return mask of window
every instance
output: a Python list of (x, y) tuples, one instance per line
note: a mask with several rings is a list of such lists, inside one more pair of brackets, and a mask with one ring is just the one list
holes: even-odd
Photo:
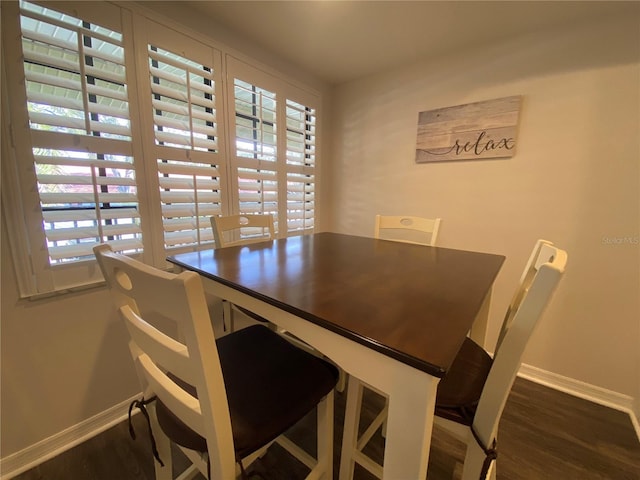
[(315, 210), (314, 202), (315, 180), (315, 146), (316, 142), (315, 121), (316, 117), (315, 108), (306, 105), (312, 104), (313, 100), (305, 98), (294, 100), (290, 98), (291, 93), (287, 86), (267, 74), (241, 62), (232, 57), (228, 57), (227, 64), (234, 83), (233, 95), (228, 102), (234, 106), (231, 137), (235, 139), (232, 149), (232, 180), (238, 183), (233, 187), (240, 213), (260, 213), (271, 214), (274, 218), (275, 229), (278, 234), (300, 234), (313, 231)]
[[(85, 283), (91, 275), (93, 260), (92, 246), (108, 240), (119, 252), (136, 253), (143, 249), (134, 164), (122, 27), (116, 10), (107, 8), (101, 24), (94, 23), (91, 18), (81, 19), (28, 2), (20, 2), (19, 25), (11, 24), (10, 29), (19, 28), (19, 34), (11, 37), (21, 39), (21, 45), (6, 46), (3, 57), (11, 52), (12, 64), (22, 63), (23, 71), (7, 70), (8, 82), (12, 85), (20, 84), (22, 88), (11, 88), (11, 123), (18, 169), (29, 181), (21, 183), (27, 221), (28, 244), (36, 291), (54, 290), (59, 285), (70, 287)], [(10, 17), (15, 21), (18, 14), (16, 10)], [(16, 3), (6, 9), (17, 9)]]
[(144, 67), (143, 101), (141, 105), (150, 113), (142, 119), (148, 123), (143, 130), (154, 133), (144, 148), (153, 162), (148, 171), (156, 171), (158, 186), (153, 188), (152, 204), (161, 205), (160, 217), (153, 222), (162, 226), (162, 248), (157, 264), (168, 254), (212, 245), (213, 235), (209, 217), (222, 214), (226, 187), (223, 125), (219, 120), (221, 113), (218, 100), (221, 96), (220, 65), (221, 53), (210, 47), (176, 32), (168, 31), (156, 23), (148, 21), (146, 27), (137, 37), (146, 47), (147, 62)]
[[(3, 125), (3, 161), (3, 208), (8, 224), (22, 296), (68, 289), (101, 280), (91, 249), (96, 243), (109, 242), (116, 250), (138, 256), (148, 263), (164, 267), (166, 255), (213, 246), (210, 216), (240, 213), (271, 213), (279, 236), (313, 232), (315, 212), (316, 109), (319, 97), (204, 42), (108, 2), (74, 4), (74, 11), (64, 11), (64, 4), (20, 1), (2, 3), (3, 58), (2, 107)], [(22, 71), (6, 66), (22, 64)]]

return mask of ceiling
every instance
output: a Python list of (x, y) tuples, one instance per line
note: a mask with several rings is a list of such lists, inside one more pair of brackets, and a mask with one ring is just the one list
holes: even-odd
[(198, 15), (205, 16), (252, 41), (330, 84), (338, 84), (413, 61), (446, 54), (454, 51), (565, 25), (600, 20), (613, 15), (636, 15), (640, 20), (640, 2), (583, 1), (384, 1), (309, 0), (305, 1), (183, 1), (180, 5), (192, 7)]

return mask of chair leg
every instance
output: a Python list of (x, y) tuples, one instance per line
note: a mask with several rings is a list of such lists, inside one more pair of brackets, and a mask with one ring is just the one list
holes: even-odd
[(201, 475), (206, 477), (207, 471), (207, 466), (206, 455), (201, 454), (201, 453), (178, 446), (178, 447), (182, 452), (192, 463), (181, 473), (174, 480), (192, 480)]
[(349, 374), (347, 393), (347, 399), (345, 413), (344, 427), (342, 449), (339, 476), (340, 480), (352, 480), (355, 466), (354, 457), (357, 447), (359, 422), (361, 410), (363, 387), (359, 379)]
[(333, 449), (334, 433), (333, 429), (334, 407), (334, 392), (332, 391), (318, 404), (317, 411), (317, 459), (318, 465), (325, 474), (321, 477), (327, 480), (333, 480)]
[(489, 475), (489, 479), (492, 480), (497, 480), (497, 462), (494, 460), (492, 463), (491, 467), (490, 465)]
[(164, 467), (154, 458), (155, 476), (155, 480), (172, 480), (173, 476), (173, 471), (170, 439), (164, 434), (157, 420), (155, 406), (155, 401), (147, 406), (147, 410), (149, 414), (149, 418), (159, 457), (164, 462)]
[[(486, 456), (484, 452), (475, 440), (471, 434), (469, 434), (469, 438), (467, 442), (467, 446), (462, 475), (461, 480), (477, 480), (480, 476), (483, 464)], [(494, 461), (490, 469), (489, 479), (495, 480), (495, 474), (496, 470)]]
[(223, 310), (223, 323), (224, 331), (231, 333), (234, 331), (234, 326), (233, 311), (232, 304), (226, 300), (222, 300)]
[[(385, 415), (385, 417), (382, 426), (381, 433), (382, 437), (386, 439), (387, 433), (387, 419)], [(388, 398), (385, 398), (385, 406), (384, 408), (388, 410)]]
[[(489, 480), (496, 480), (497, 478), (497, 460), (494, 460), (491, 465), (489, 469), (489, 473), (488, 476)], [(496, 436), (496, 442), (497, 440), (497, 434)]]

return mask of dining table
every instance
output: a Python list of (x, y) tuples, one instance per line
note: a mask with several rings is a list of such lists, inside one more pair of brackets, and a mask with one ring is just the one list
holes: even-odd
[(382, 478), (390, 480), (421, 480), (426, 478), (438, 381), (446, 375), (467, 335), (484, 346), (492, 287), (504, 261), (504, 255), (421, 245), (329, 232), (322, 232), (244, 245), (176, 254), (166, 259), (177, 268), (200, 273), (205, 291), (259, 315), (306, 343), (338, 365), (346, 374), (355, 376), (388, 397), (388, 413)]

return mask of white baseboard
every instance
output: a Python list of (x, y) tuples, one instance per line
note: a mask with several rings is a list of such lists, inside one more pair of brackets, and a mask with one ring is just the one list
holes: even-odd
[(140, 399), (141, 393), (130, 398), (96, 415), (22, 450), (0, 459), (0, 480), (8, 480), (99, 434), (126, 419), (129, 404), (136, 399)]
[(574, 379), (557, 374), (528, 365), (522, 364), (518, 376), (526, 379), (592, 402), (620, 411), (627, 413), (630, 417), (631, 422), (640, 442), (640, 413), (635, 410), (639, 403), (634, 403), (633, 397), (609, 390)]

